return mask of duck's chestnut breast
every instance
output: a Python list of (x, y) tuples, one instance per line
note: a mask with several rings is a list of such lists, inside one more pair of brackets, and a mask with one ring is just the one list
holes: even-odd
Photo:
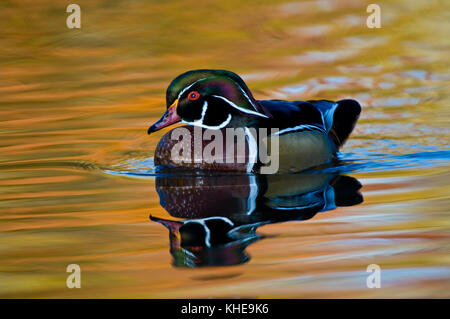
[(155, 151), (154, 160), (156, 166), (164, 166), (172, 168), (197, 169), (216, 171), (224, 171), (247, 172), (249, 159), (249, 149), (248, 140), (244, 137), (240, 142), (237, 138), (231, 140), (236, 142), (227, 143), (227, 134), (231, 134), (231, 131), (227, 129), (215, 130), (208, 130), (194, 126), (181, 126), (173, 129), (168, 132), (162, 137), (157, 146)]

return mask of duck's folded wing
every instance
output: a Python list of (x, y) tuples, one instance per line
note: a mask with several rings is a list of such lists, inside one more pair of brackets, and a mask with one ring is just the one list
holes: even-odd
[(308, 101), (309, 103), (313, 104), (322, 115), (323, 126), (325, 127), (326, 131), (334, 135), (336, 139), (335, 142), (338, 147), (344, 144), (351, 133), (358, 119), (361, 112), (361, 106), (356, 100), (346, 99), (335, 102), (326, 100)]
[(331, 130), (333, 123), (333, 116), (335, 111), (339, 105), (338, 102), (336, 102), (325, 100), (315, 100), (311, 101), (307, 101), (310, 103), (314, 105), (320, 112), (322, 116), (323, 125), (327, 132)]
[(312, 126), (324, 129), (333, 139), (337, 147), (342, 146), (352, 131), (358, 119), (361, 112), (361, 106), (356, 100), (346, 99), (335, 102), (327, 100), (293, 101), (270, 100), (258, 101), (271, 115), (271, 127), (277, 127), (281, 130), (305, 129)]
[(303, 101), (292, 101), (270, 100), (263, 101), (258, 101), (271, 115), (270, 126), (279, 128), (280, 130), (294, 128), (303, 125), (314, 125), (319, 127), (323, 126), (322, 112), (311, 103)]

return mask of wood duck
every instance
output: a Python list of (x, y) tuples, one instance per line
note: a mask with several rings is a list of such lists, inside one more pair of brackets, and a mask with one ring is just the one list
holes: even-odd
[[(252, 172), (258, 173), (262, 165), (258, 155), (258, 137), (248, 129), (266, 128), (270, 132), (275, 127), (278, 131), (271, 135), (279, 137), (278, 144), (279, 172), (295, 172), (326, 163), (335, 158), (339, 149), (345, 142), (352, 131), (361, 112), (361, 107), (357, 101), (349, 99), (341, 100), (336, 102), (325, 100), (295, 101), (271, 100), (256, 100), (243, 80), (235, 73), (224, 70), (202, 70), (189, 71), (176, 77), (169, 86), (166, 93), (167, 110), (161, 118), (147, 129), (149, 134), (176, 123), (187, 124), (186, 129), (194, 135), (194, 127), (199, 127), (203, 130), (219, 130), (224, 131), (228, 128), (244, 128), (246, 136), (245, 143), (245, 158), (241, 160), (224, 160), (217, 163), (205, 160), (194, 161), (195, 152), (190, 153), (192, 157), (189, 161), (174, 161), (171, 156), (172, 148), (179, 142), (171, 138), (171, 131), (162, 137), (155, 151), (155, 165), (176, 168), (189, 168), (224, 171)], [(202, 151), (209, 142), (202, 140)], [(191, 140), (191, 148), (194, 149), (194, 140)]]

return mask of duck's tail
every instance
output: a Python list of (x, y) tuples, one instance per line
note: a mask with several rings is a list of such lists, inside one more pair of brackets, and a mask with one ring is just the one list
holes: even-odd
[(361, 106), (357, 101), (350, 99), (346, 99), (335, 102), (325, 100), (315, 101), (308, 101), (317, 107), (317, 108), (322, 114), (324, 126), (338, 149), (340, 147), (345, 143), (352, 131), (361, 113)]

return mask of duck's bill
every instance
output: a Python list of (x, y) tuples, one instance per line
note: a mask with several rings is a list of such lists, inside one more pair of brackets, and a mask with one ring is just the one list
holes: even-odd
[(163, 128), (169, 126), (173, 124), (181, 121), (181, 120), (180, 116), (176, 113), (176, 109), (177, 103), (175, 102), (172, 106), (171, 105), (159, 120), (149, 127), (148, 131), (148, 135)]

